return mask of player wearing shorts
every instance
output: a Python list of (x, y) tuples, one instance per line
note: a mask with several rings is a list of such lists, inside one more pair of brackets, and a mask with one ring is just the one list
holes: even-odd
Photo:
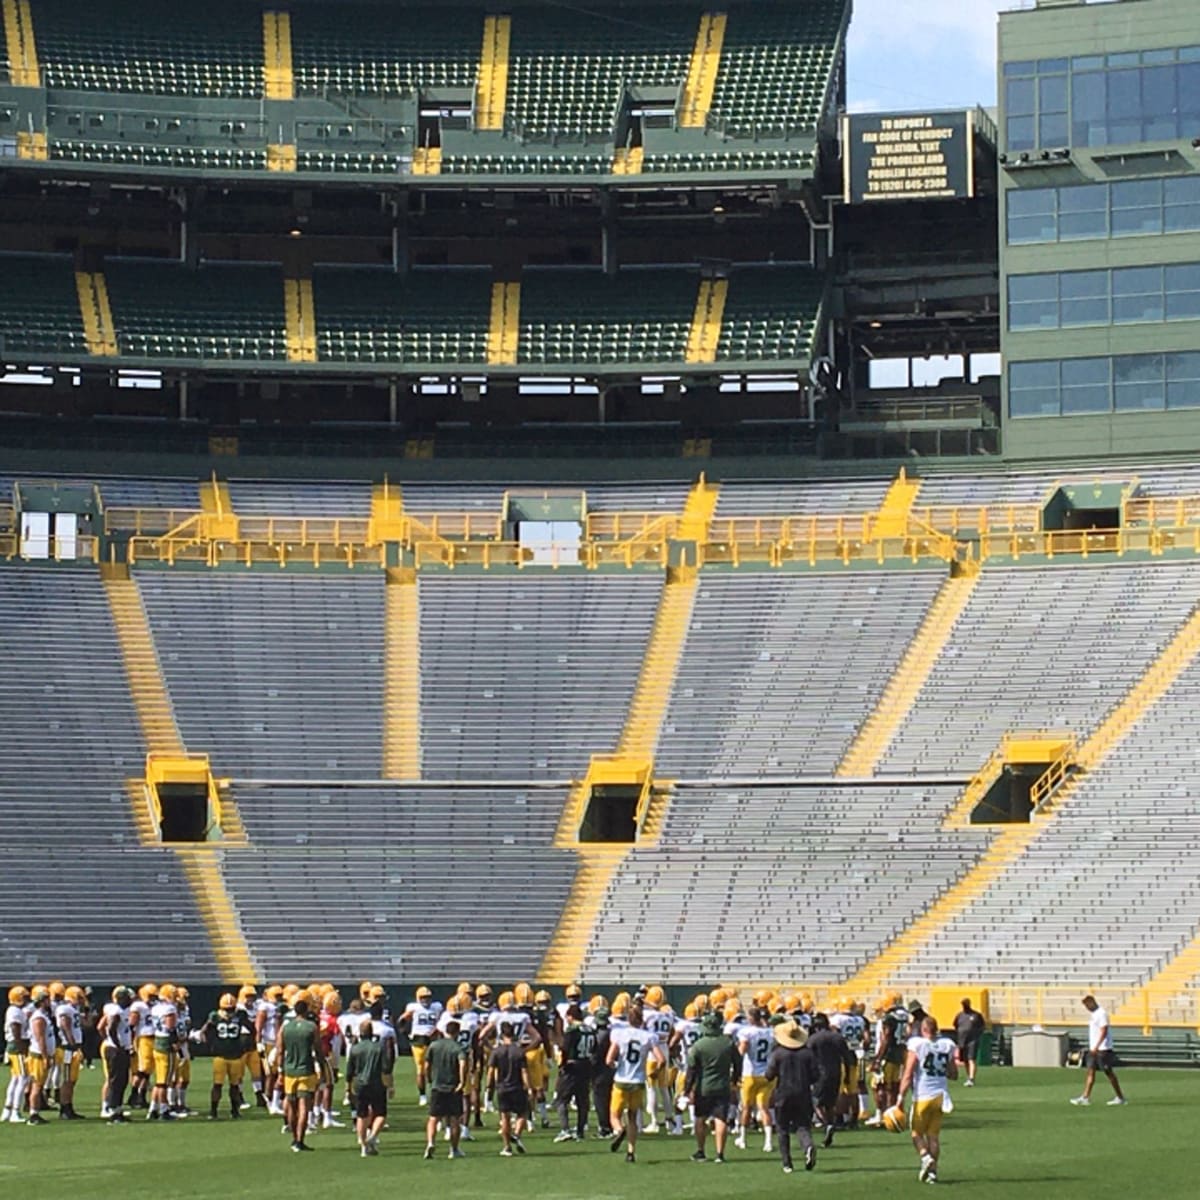
[(879, 1126), (883, 1111), (897, 1103), (900, 1083), (906, 1056), (906, 1031), (911, 1017), (901, 1004), (898, 995), (884, 998), (884, 1012), (876, 1026), (875, 1049), (872, 1065), (872, 1079), (876, 1104), (876, 1113), (868, 1123)]
[(419, 1106), (427, 1106), (425, 1059), (426, 1050), (435, 1033), (438, 1020), (442, 1011), (442, 1005), (434, 1000), (432, 992), (427, 986), (421, 986), (416, 989), (414, 1001), (407, 1005), (397, 1024), (406, 1028), (413, 1055)]
[(943, 1114), (943, 1105), (948, 1093), (948, 1081), (957, 1078), (957, 1046), (951, 1038), (939, 1035), (937, 1022), (931, 1015), (922, 1019), (920, 1035), (910, 1038), (907, 1044), (907, 1057), (899, 1092), (901, 1102), (911, 1087), (913, 1096), (911, 1130), (914, 1146), (920, 1158), (919, 1180), (935, 1184), (940, 1154), (940, 1137)]
[(151, 1008), (150, 1015), (153, 1032), (153, 1087), (147, 1120), (168, 1119), (175, 1117), (169, 1105), (167, 1092), (175, 1071), (178, 1015), (175, 1004), (176, 992), (172, 984), (164, 984), (158, 990), (158, 999)]
[(721, 1018), (716, 1012), (709, 1012), (699, 1020), (700, 1035), (687, 1050), (685, 1088), (694, 1116), (694, 1126), (697, 1148), (691, 1157), (694, 1162), (706, 1162), (706, 1145), (709, 1122), (713, 1123), (716, 1146), (716, 1162), (723, 1163), (727, 1135), (735, 1052), (732, 1042), (723, 1034)]
[(40, 1125), (46, 1123), (41, 1114), (46, 1104), (48, 1080), (56, 1045), (50, 995), (47, 987), (39, 985), (32, 988), (28, 1013), (29, 1045), (28, 1061), (29, 1089), (29, 1116), (26, 1123), (30, 1125)]
[(245, 1070), (244, 1041), (245, 1025), (249, 1018), (244, 1009), (239, 1008), (234, 994), (226, 993), (220, 997), (218, 1010), (211, 1011), (203, 1027), (194, 1033), (194, 1041), (208, 1043), (213, 1054), (209, 1120), (217, 1121), (219, 1105), (226, 1082), (230, 1089), (230, 1117), (239, 1120), (242, 1103), (242, 1084)]
[(480, 1020), (478, 1012), (472, 1007), (468, 988), (468, 995), (460, 992), (449, 998), (444, 1011), (438, 1022), (438, 1031), (444, 1037), (449, 1037), (449, 1026), (452, 1021), (458, 1028), (454, 1037), (465, 1057), (466, 1067), (463, 1090), (462, 1135), (463, 1140), (473, 1140), (468, 1123), (473, 1112), (478, 1112), (480, 1078), (476, 1048), (476, 1036)]
[(840, 1033), (854, 1057), (854, 1062), (848, 1065), (843, 1073), (841, 1092), (836, 1109), (843, 1124), (852, 1129), (857, 1123), (860, 1110), (859, 1092), (862, 1081), (862, 1067), (867, 1037), (867, 1025), (865, 1019), (857, 1013), (855, 1001), (850, 996), (844, 996), (837, 1002), (837, 1011), (830, 1016), (830, 1025)]
[[(659, 1114), (669, 1123), (668, 1133), (677, 1134), (683, 1132), (678, 1116), (672, 1114), (673, 1100), (670, 1056), (661, 1064), (651, 1061), (647, 1069), (647, 1105), (649, 1121), (643, 1129), (644, 1133), (650, 1134), (659, 1132)], [(645, 1028), (656, 1035), (661, 1048), (669, 1047), (677, 1019), (675, 1012), (666, 1004), (664, 988), (655, 985), (647, 988), (643, 1011)]]
[(31, 1082), (28, 1072), (29, 1038), (28, 1017), (26, 1010), (30, 997), (29, 989), (21, 985), (15, 985), (8, 991), (8, 1002), (4, 1022), (5, 1054), (10, 1073), (4, 1104), (2, 1122), (20, 1123), (25, 1096)]
[(531, 1103), (536, 1106), (542, 1128), (548, 1128), (550, 1124), (548, 1117), (548, 1096), (551, 1074), (551, 1061), (549, 1050), (554, 1031), (554, 1012), (550, 992), (540, 989), (532, 997), (532, 1004), (527, 1007), (522, 1004), (522, 1009), (529, 1012), (531, 1027), (538, 1033), (539, 1043), (527, 1050), (527, 1062), (529, 1066), (532, 1089)]
[(292, 1014), (281, 1026), (277, 1036), (277, 1050), (282, 1063), (284, 1086), (284, 1114), (287, 1127), (292, 1135), (291, 1150), (298, 1152), (312, 1149), (305, 1144), (309, 1113), (319, 1078), (320, 1052), (317, 1025), (309, 1016), (314, 1001), (309, 992), (299, 991), (292, 1001)]
[(750, 1010), (748, 1023), (742, 1026), (737, 1039), (737, 1048), (741, 1058), (741, 1111), (740, 1128), (734, 1144), (741, 1150), (745, 1150), (747, 1132), (752, 1118), (756, 1113), (764, 1132), (764, 1153), (772, 1152), (772, 1120), (770, 1108), (773, 1084), (765, 1075), (774, 1040), (773, 1033), (767, 1025), (767, 1009), (756, 1006)]
[(84, 1119), (75, 1110), (73, 1104), (74, 1093), (82, 1062), (83, 1023), (82, 1012), (85, 996), (81, 988), (73, 986), (65, 989), (63, 998), (54, 1009), (58, 1047), (63, 1059), (59, 1068), (59, 1085), (60, 1097), (59, 1118), (69, 1120)]
[(664, 1066), (667, 1057), (659, 1043), (657, 1035), (644, 1027), (644, 1015), (641, 1003), (634, 1002), (628, 1006), (625, 1026), (612, 1029), (607, 1061), (615, 1070), (610, 1110), (610, 1122), (617, 1135), (610, 1145), (610, 1150), (617, 1151), (623, 1138), (628, 1140), (626, 1162), (635, 1163), (639, 1114), (644, 1106), (648, 1066), (652, 1061)]

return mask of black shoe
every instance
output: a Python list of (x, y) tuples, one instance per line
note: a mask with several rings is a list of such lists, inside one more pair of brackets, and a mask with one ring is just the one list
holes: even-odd
[(713, 1160), (715, 1164), (720, 1165), (724, 1165), (726, 1161), (723, 1154), (718, 1153)]
[(694, 1162), (707, 1162), (707, 1157), (703, 1150), (697, 1150), (690, 1156), (690, 1160)]
[(290, 1147), (291, 1151), (297, 1153), (301, 1151), (304, 1147), (297, 1141), (293, 1140)]
[(314, 1148), (306, 1143), (299, 1143), (299, 1150), (305, 1152), (312, 1152)]
[(785, 1174), (792, 1174), (794, 1169), (792, 1162), (788, 1161), (783, 1164), (782, 1169)]
[(258, 1092), (256, 1095), (256, 1102), (258, 1107), (263, 1108), (268, 1108), (268, 1103), (264, 1093)]
[(116, 1124), (126, 1124), (131, 1123), (129, 1119), (123, 1112), (114, 1114), (107, 1119), (107, 1123), (111, 1125)]
[(176, 1119), (176, 1115), (171, 1111), (168, 1110), (161, 1113), (161, 1119), (164, 1121), (172, 1121)]
[(38, 1113), (31, 1113), (27, 1119), (25, 1124), (32, 1125), (45, 1125), (49, 1123)]
[(236, 1120), (240, 1120), (240, 1107), (234, 1106), (231, 1110), (231, 1119)]
[(512, 1145), (518, 1155), (523, 1155), (526, 1153), (526, 1149), (520, 1137), (514, 1137), (512, 1140)]
[(627, 1150), (625, 1156), (626, 1163), (632, 1164), (636, 1162), (635, 1153), (631, 1150)]
[(815, 1147), (810, 1147), (806, 1150), (805, 1157), (805, 1171), (811, 1171), (815, 1168), (816, 1162), (816, 1154)]
[(216, 1110), (212, 1110), (207, 1116), (207, 1120), (211, 1121), (215, 1121), (219, 1120), (219, 1115)]
[(428, 1144), (425, 1149), (423, 1156), (424, 1160), (433, 1160), (435, 1151), (433, 1144)]
[(825, 1138), (824, 1136), (823, 1145), (826, 1149), (830, 1148), (833, 1144), (835, 1132), (835, 1126), (831, 1124), (826, 1127)]

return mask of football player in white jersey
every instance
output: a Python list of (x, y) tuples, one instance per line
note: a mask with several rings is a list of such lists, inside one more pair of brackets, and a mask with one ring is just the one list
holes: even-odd
[(860, 1106), (859, 1094), (863, 1074), (862, 1070), (868, 1031), (865, 1018), (857, 1013), (855, 1000), (848, 996), (843, 996), (836, 1002), (837, 1011), (830, 1015), (830, 1027), (839, 1031), (855, 1058), (855, 1065), (844, 1072), (841, 1095), (839, 1099), (837, 1111), (847, 1126), (853, 1128), (857, 1123), (861, 1108), (866, 1109), (865, 1092)]
[(935, 1184), (940, 1153), (940, 1135), (944, 1103), (948, 1093), (948, 1081), (957, 1078), (957, 1045), (953, 1039), (939, 1034), (937, 1022), (931, 1015), (922, 1019), (920, 1035), (908, 1039), (906, 1063), (900, 1086), (900, 1102), (911, 1087), (913, 1095), (911, 1130), (914, 1146), (920, 1158), (919, 1180)]
[[(673, 1135), (683, 1132), (678, 1117), (672, 1118), (671, 1066), (669, 1056), (661, 1065), (652, 1060), (647, 1069), (647, 1107), (649, 1119), (642, 1132), (648, 1134), (659, 1133), (658, 1119), (660, 1112), (668, 1122), (668, 1133)], [(666, 1002), (664, 989), (658, 985), (647, 987), (643, 1010), (644, 1027), (656, 1036), (661, 1047), (665, 1050), (669, 1045), (677, 1019), (675, 1012)]]
[(50, 1010), (50, 995), (47, 987), (39, 985), (31, 989), (28, 1013), (29, 1047), (28, 1070), (31, 1079), (29, 1093), (29, 1116), (26, 1124), (37, 1125), (46, 1123), (41, 1113), (45, 1105), (45, 1094), (50, 1068), (53, 1062), (56, 1045), (53, 1016)]
[(642, 1005), (635, 1002), (628, 1007), (626, 1025), (612, 1029), (606, 1063), (615, 1069), (610, 1111), (610, 1122), (617, 1135), (610, 1144), (610, 1150), (616, 1151), (624, 1139), (628, 1139), (626, 1161), (633, 1164), (635, 1157), (639, 1114), (644, 1104), (648, 1064), (653, 1061), (663, 1066), (667, 1058), (656, 1034), (644, 1028)]
[(741, 1058), (741, 1109), (740, 1128), (734, 1144), (741, 1150), (746, 1150), (746, 1135), (752, 1118), (756, 1112), (764, 1133), (764, 1153), (772, 1152), (772, 1119), (770, 1105), (774, 1087), (772, 1082), (766, 1079), (766, 1071), (774, 1041), (772, 1030), (767, 1025), (768, 1012), (765, 1008), (755, 1007), (750, 1010), (748, 1022), (742, 1025), (737, 1037), (737, 1048)]
[(442, 1013), (442, 1005), (433, 999), (432, 991), (426, 985), (416, 988), (415, 1000), (407, 1005), (397, 1024), (406, 1027), (414, 1061), (419, 1106), (427, 1106), (425, 1056), (426, 1050), (436, 1030), (437, 1023)]
[[(481, 1022), (481, 1016), (472, 1006), (469, 990), (465, 995), (460, 992), (449, 998), (436, 1028), (443, 1037), (448, 1036), (449, 1022), (454, 1022), (457, 1027), (456, 1040), (466, 1057), (467, 1069), (463, 1090), (463, 1114), (460, 1132), (460, 1140), (474, 1141), (469, 1122), (472, 1112), (478, 1109), (479, 1074), (475, 1044), (477, 1032)], [(445, 1130), (446, 1140), (451, 1140), (451, 1129), (448, 1123)]]
[(111, 1001), (103, 1007), (97, 1030), (102, 1039), (101, 1048), (105, 1078), (105, 1086), (102, 1098), (101, 1116), (114, 1123), (124, 1123), (128, 1120), (123, 1111), (124, 1097), (130, 1074), (130, 1056), (133, 1044), (133, 1031), (129, 1010), (134, 997), (130, 989), (119, 986), (112, 991)]
[(60, 1099), (59, 1118), (67, 1120), (84, 1119), (73, 1108), (73, 1096), (82, 1061), (82, 1041), (83, 1037), (82, 1008), (85, 998), (81, 988), (72, 986), (65, 989), (63, 999), (55, 1006), (54, 1015), (58, 1040), (63, 1052), (63, 1058), (59, 1078)]
[(168, 1088), (174, 1073), (177, 1049), (177, 1011), (175, 1003), (175, 988), (168, 983), (159, 988), (157, 1002), (152, 1006), (150, 1014), (153, 1030), (153, 1057), (154, 1067), (153, 1086), (147, 1120), (173, 1119), (174, 1115), (168, 1102)]
[[(677, 1020), (669, 1042), (669, 1056), (674, 1059), (676, 1067), (677, 1095), (684, 1096), (688, 1054), (700, 1037), (702, 1032), (697, 1003), (693, 1000), (685, 1006), (683, 1017)], [(693, 1105), (689, 1102), (688, 1107), (688, 1126), (694, 1129), (695, 1118)], [(677, 1119), (677, 1127), (682, 1130), (682, 1114)]]
[(157, 1001), (158, 990), (155, 984), (147, 983), (138, 989), (137, 997), (129, 1007), (132, 1029), (133, 1044), (132, 1059), (132, 1082), (129, 1104), (129, 1108), (147, 1108), (149, 1104), (147, 1097), (150, 1078), (154, 1069), (153, 1049), (154, 1033), (150, 1013), (152, 1004)]
[(10, 1078), (5, 1096), (2, 1120), (16, 1124), (22, 1121), (21, 1114), (25, 1096), (31, 1082), (28, 1070), (29, 1039), (28, 1016), (26, 1009), (30, 996), (29, 989), (21, 985), (14, 985), (8, 991), (8, 1002), (4, 1022), (5, 1055), (10, 1071)]

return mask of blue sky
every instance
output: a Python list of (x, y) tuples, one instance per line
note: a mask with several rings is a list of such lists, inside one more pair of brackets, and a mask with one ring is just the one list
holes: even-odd
[(1031, 6), (1034, 0), (855, 0), (848, 47), (848, 100), (851, 111), (875, 111), (995, 105), (996, 97), (996, 40), (997, 12)]

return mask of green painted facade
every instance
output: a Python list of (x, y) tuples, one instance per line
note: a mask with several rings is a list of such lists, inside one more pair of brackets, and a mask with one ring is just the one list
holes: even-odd
[[(1106, 356), (1191, 353), (1200, 350), (1200, 319), (1010, 332), (1008, 306), (1009, 278), (1034, 273), (1200, 263), (1200, 231), (1008, 245), (1007, 228), (1008, 192), (1018, 189), (1067, 188), (1082, 184), (1200, 176), (1200, 150), (1191, 145), (1200, 135), (1200, 122), (1183, 137), (1088, 147), (1074, 145), (1069, 131), (1064, 141), (1027, 151), (1033, 165), (1019, 165), (1019, 155), (1007, 147), (1009, 64), (1169, 50), (1200, 46), (1197, 0), (1128, 0), (1099, 4), (1040, 2), (1039, 8), (1001, 14), (999, 37), (999, 121), (1001, 149), (1010, 160), (1000, 171), (1002, 348), (1004, 360), (1004, 458), (1011, 460), (1119, 456), (1200, 451), (1200, 408), (1141, 412), (1133, 411), (1050, 417), (1010, 417), (1009, 372), (1012, 364)], [(1041, 151), (1068, 148), (1071, 155), (1043, 165)]]

